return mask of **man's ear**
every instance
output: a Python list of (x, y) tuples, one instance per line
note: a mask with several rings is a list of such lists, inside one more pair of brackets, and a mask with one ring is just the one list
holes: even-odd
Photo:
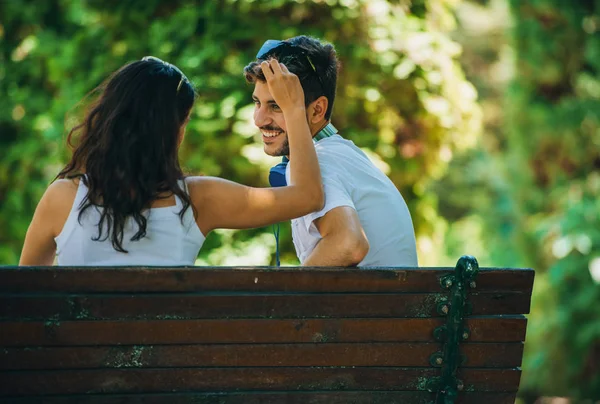
[(309, 113), (309, 122), (315, 124), (320, 122), (325, 119), (325, 115), (327, 111), (328, 105), (328, 100), (325, 96), (321, 96), (310, 104)]

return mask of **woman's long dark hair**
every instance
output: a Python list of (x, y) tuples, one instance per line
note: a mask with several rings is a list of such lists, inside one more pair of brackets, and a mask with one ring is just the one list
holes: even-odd
[[(190, 198), (178, 181), (184, 179), (178, 158), (180, 130), (188, 117), (196, 95), (193, 87), (178, 68), (154, 58), (145, 59), (130, 63), (118, 70), (96, 89), (101, 93), (96, 101), (91, 105), (82, 122), (73, 128), (68, 135), (68, 143), (74, 150), (71, 160), (58, 174), (56, 178), (80, 178), (89, 189), (80, 206), (79, 221), (86, 210), (94, 206), (101, 207), (101, 217), (98, 224), (98, 236), (92, 239), (105, 241), (109, 236), (115, 250), (126, 253), (123, 247), (123, 233), (127, 218), (132, 217), (139, 228), (131, 240), (136, 241), (146, 236), (147, 219), (142, 213), (154, 200), (175, 195), (182, 200), (183, 206), (179, 214), (182, 221), (185, 212), (191, 205)], [(79, 136), (79, 143), (75, 147), (72, 141), (75, 134)]]

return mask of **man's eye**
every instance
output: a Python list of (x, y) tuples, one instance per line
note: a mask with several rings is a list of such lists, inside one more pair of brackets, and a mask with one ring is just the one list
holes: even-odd
[(273, 110), (280, 110), (280, 107), (278, 105), (274, 104), (272, 106)]

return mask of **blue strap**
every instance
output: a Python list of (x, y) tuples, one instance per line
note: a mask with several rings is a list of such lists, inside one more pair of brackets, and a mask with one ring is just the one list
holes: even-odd
[(276, 243), (276, 266), (279, 267), (280, 265), (280, 259), (279, 240), (280, 229), (280, 225), (279, 223), (275, 225), (273, 225), (273, 232), (275, 237)]
[[(272, 187), (279, 187), (286, 186), (286, 176), (285, 178), (286, 167), (289, 161), (284, 155), (282, 162), (271, 168), (269, 175), (269, 182)], [(273, 224), (273, 232), (275, 237), (276, 245), (276, 264), (279, 268), (280, 264), (280, 251), (279, 246), (280, 224)]]
[(281, 162), (275, 166), (270, 169), (269, 176), (269, 182), (272, 187), (281, 187), (287, 185), (286, 178), (285, 173), (286, 175), (286, 167), (289, 161), (284, 155), (282, 162)]

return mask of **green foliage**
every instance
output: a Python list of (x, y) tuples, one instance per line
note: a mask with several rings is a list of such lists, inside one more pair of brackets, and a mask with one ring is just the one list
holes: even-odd
[(530, 342), (524, 366), (523, 388), (561, 394), (576, 398), (600, 398), (600, 370), (597, 366), (600, 343), (600, 314), (595, 305), (600, 301), (600, 285), (594, 283), (590, 275), (591, 260), (600, 255), (600, 94), (600, 65), (598, 21), (600, 13), (597, 3), (542, 0), (523, 2), (512, 0), (515, 19), (514, 34), (518, 73), (508, 93), (508, 159), (512, 162), (507, 171), (512, 180), (509, 187), (512, 198), (522, 211), (524, 221), (514, 229), (526, 240), (530, 240), (537, 248), (520, 251), (541, 273), (542, 282), (548, 282), (547, 289), (536, 291), (528, 338)]
[[(77, 2), (54, 0), (38, 3), (14, 1), (0, 3), (0, 90), (0, 147), (0, 263), (16, 264), (26, 229), (36, 204), (44, 190), (66, 160), (64, 117), (83, 97), (113, 71), (128, 61), (151, 54), (178, 65), (198, 88), (200, 93), (181, 153), (182, 163), (191, 173), (220, 176), (246, 184), (265, 187), (268, 167), (277, 161), (263, 156), (252, 125), (251, 89), (240, 74), (265, 39), (307, 34), (335, 43), (342, 65), (333, 120), (344, 136), (371, 151), (403, 193), (410, 206), (419, 236), (430, 236), (440, 219), (436, 215), (437, 198), (423, 195), (429, 180), (443, 174), (454, 151), (473, 145), (480, 124), (474, 89), (464, 78), (456, 59), (461, 49), (445, 35), (454, 23), (450, 0), (418, 1), (259, 1), (243, 0), (199, 1), (186, 0), (162, 1), (96, 1)], [(268, 244), (271, 257), (248, 258), (248, 264), (264, 264), (272, 262), (273, 246), (261, 235), (270, 233), (270, 228), (243, 232), (213, 232), (201, 253), (201, 263), (228, 263), (227, 257), (243, 254), (252, 242), (259, 247)], [(288, 226), (282, 226), (282, 246), (285, 262), (295, 262)]]
[(445, 175), (429, 186), (444, 202), (437, 211), (448, 223), (444, 241), (448, 256), (455, 256), (465, 251), (476, 255), (482, 266), (529, 266), (537, 269), (525, 348), (520, 396), (532, 404), (539, 395), (567, 396), (579, 400), (585, 398), (600, 399), (600, 315), (596, 306), (600, 300), (600, 287), (589, 274), (600, 264), (600, 197), (600, 104), (599, 2), (566, 2), (550, 0), (520, 1), (491, 0), (484, 6), (479, 2), (463, 2), (457, 11), (459, 28), (453, 35), (465, 48), (462, 59), (467, 76), (478, 89), (484, 117), (484, 131), (480, 143), (453, 159)]
[[(459, 38), (460, 42), (470, 46), (465, 53), (469, 77), (480, 91), (484, 114), (485, 132), (478, 147), (455, 159), (446, 175), (434, 188), (442, 195), (449, 195), (448, 202), (439, 213), (451, 221), (448, 246), (455, 252), (461, 245), (472, 245), (469, 238), (478, 240), (477, 235), (481, 235), (484, 254), (480, 262), (501, 266), (531, 266), (537, 270), (526, 342), (520, 395), (524, 397), (547, 395), (600, 399), (600, 370), (597, 365), (600, 351), (600, 316), (595, 304), (600, 301), (600, 287), (590, 276), (594, 259), (600, 257), (600, 187), (600, 104), (600, 64), (598, 24), (600, 11), (593, 2), (565, 2), (550, 0), (523, 1), (511, 0), (510, 4), (513, 16), (512, 24), (490, 24), (481, 39)], [(472, 6), (469, 20), (458, 19), (472, 29), (476, 12), (494, 21), (481, 7)], [(504, 1), (495, 0), (487, 6), (497, 14), (502, 10)], [(507, 44), (503, 34), (510, 31), (511, 41)], [(469, 198), (451, 197), (455, 194), (468, 194)], [(508, 83), (501, 73), (512, 78)]]

